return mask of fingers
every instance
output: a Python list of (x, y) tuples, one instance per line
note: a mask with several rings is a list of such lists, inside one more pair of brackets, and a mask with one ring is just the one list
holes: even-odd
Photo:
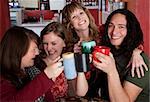
[(79, 46), (80, 46), (83, 40), (81, 39), (80, 39), (77, 44)]
[(63, 62), (60, 62), (56, 63), (56, 67), (58, 68), (61, 68), (63, 64), (61, 63)]
[(100, 63), (94, 60), (93, 61), (93, 65), (97, 68), (101, 70), (102, 70), (102, 69), (99, 64)]
[(136, 68), (134, 64), (132, 63), (131, 76), (134, 77), (135, 75), (135, 68)]
[(147, 72), (148, 70), (148, 68), (146, 64), (144, 62), (142, 66), (143, 67), (144, 67)]
[(46, 55), (49, 56), (50, 55), (48, 51), (49, 50), (45, 50)]
[(135, 76), (135, 72), (137, 74), (138, 78), (140, 78), (144, 76), (144, 70), (148, 71), (148, 68), (143, 59), (141, 55), (135, 55), (137, 56), (133, 56), (131, 60), (132, 60), (132, 65), (131, 74), (133, 78)]
[(92, 63), (92, 54), (89, 54), (89, 62)]
[[(144, 70), (142, 66), (141, 65), (139, 69), (141, 73), (142, 78), (144, 75)], [(140, 78), (140, 77), (139, 76), (139, 78)]]
[(102, 63), (104, 63), (108, 64), (108, 60), (106, 55), (98, 52), (96, 54), (97, 59)]
[(135, 73), (135, 68), (132, 63), (131, 75), (133, 78), (135, 75), (134, 71)]
[(59, 55), (53, 62), (54, 62), (54, 63), (59, 61), (61, 58)]
[(147, 72), (147, 66), (145, 65), (146, 66), (143, 65), (138, 67), (133, 67), (131, 70), (131, 74), (133, 78), (135, 75), (135, 71), (136, 73), (138, 78), (140, 78), (144, 76), (145, 75), (144, 70), (144, 68)]
[(76, 53), (81, 52), (81, 46), (79, 42), (78, 43), (74, 45), (74, 52)]
[(136, 71), (138, 78), (141, 78), (140, 72), (140, 68), (136, 68)]

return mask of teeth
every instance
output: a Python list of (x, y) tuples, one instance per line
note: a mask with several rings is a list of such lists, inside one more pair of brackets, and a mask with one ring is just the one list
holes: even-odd
[(52, 55), (55, 54), (53, 53), (55, 52), (52, 52), (48, 54)]
[(47, 52), (50, 54), (48, 55), (51, 55), (55, 53), (55, 51), (53, 51), (49, 52), (51, 51)]
[(86, 22), (84, 21), (83, 21), (78, 24), (84, 24)]
[(112, 37), (112, 39), (119, 39), (121, 37), (119, 37), (115, 36), (117, 37)]

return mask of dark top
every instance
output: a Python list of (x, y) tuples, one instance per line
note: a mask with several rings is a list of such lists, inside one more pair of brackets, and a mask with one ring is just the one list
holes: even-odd
[[(135, 76), (135, 78), (132, 78), (130, 74), (131, 72), (130, 72), (131, 66), (129, 66), (129, 68), (126, 68), (127, 65), (128, 65), (130, 58), (126, 56), (126, 54), (124, 53), (114, 55), (115, 61), (116, 61), (116, 66), (117, 66), (117, 68), (120, 78), (122, 84), (124, 82), (124, 80), (127, 80), (133, 83), (136, 83), (137, 86), (139, 86), (144, 89), (144, 91), (143, 90), (141, 94), (142, 94), (141, 98), (142, 97), (140, 101), (137, 101), (137, 102), (147, 102), (147, 101), (144, 101), (144, 100), (148, 100), (148, 92), (149, 92), (148, 86), (149, 87), (149, 84), (148, 83), (149, 83), (149, 77), (148, 77), (148, 74), (149, 72), (145, 72), (145, 77), (142, 78), (140, 79), (137, 78), (137, 76)], [(104, 100), (109, 100), (109, 93), (108, 93), (108, 80), (107, 80), (107, 74), (101, 71), (100, 70), (98, 71), (98, 70), (94, 70), (92, 71), (90, 79), (88, 81), (89, 82), (89, 89), (86, 95), (86, 97), (90, 98), (99, 97), (100, 96), (102, 99), (104, 99)], [(148, 62), (148, 58), (145, 56), (145, 54), (143, 53), (141, 54), (147, 65), (147, 66), (150, 65), (148, 64), (149, 62)], [(145, 84), (141, 85), (141, 82)], [(143, 100), (144, 97), (146, 97), (146, 99)], [(144, 92), (144, 97), (143, 97), (143, 92)], [(146, 83), (143, 82), (148, 81)], [(141, 101), (142, 99), (143, 101)], [(98, 73), (96, 74), (96, 73)], [(147, 95), (145, 96), (145, 95)], [(137, 100), (139, 100), (137, 99)], [(145, 57), (144, 56), (145, 56)], [(136, 80), (137, 79), (137, 80)]]
[[(130, 82), (143, 89), (142, 91), (138, 96), (136, 100), (136, 102), (149, 102), (149, 92), (150, 94), (149, 85), (149, 77), (150, 71), (148, 71), (150, 70), (146, 71), (144, 77), (140, 78), (136, 77), (138, 76), (133, 77), (129, 76), (131, 75), (127, 76), (126, 80)], [(142, 56), (144, 60), (147, 65), (150, 65), (150, 63), (148, 57), (143, 53), (142, 52)]]

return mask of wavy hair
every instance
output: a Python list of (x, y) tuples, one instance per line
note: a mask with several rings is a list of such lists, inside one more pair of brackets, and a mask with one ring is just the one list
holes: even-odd
[(96, 40), (98, 36), (99, 30), (98, 32), (98, 27), (96, 26), (95, 21), (93, 17), (89, 11), (85, 6), (80, 3), (76, 2), (71, 2), (71, 3), (65, 6), (62, 11), (62, 22), (69, 31), (70, 33), (69, 37), (70, 36), (71, 36), (73, 41), (73, 38), (77, 38), (78, 41), (79, 39), (79, 38), (75, 32), (75, 31), (72, 27), (70, 20), (71, 18), (71, 14), (77, 9), (82, 9), (87, 15), (89, 19), (89, 23), (90, 37), (93, 39), (91, 40)]
[(50, 32), (54, 32), (54, 34), (55, 34), (61, 38), (63, 41), (64, 39), (65, 44), (69, 43), (71, 39), (69, 38), (68, 33), (66, 29), (63, 24), (62, 24), (58, 22), (53, 22), (49, 23), (41, 32), (40, 39), (41, 44), (40, 45), (40, 49), (41, 51), (40, 56), (44, 58), (45, 57), (47, 56), (44, 49), (43, 44), (42, 45), (44, 35), (46, 35), (50, 33)]

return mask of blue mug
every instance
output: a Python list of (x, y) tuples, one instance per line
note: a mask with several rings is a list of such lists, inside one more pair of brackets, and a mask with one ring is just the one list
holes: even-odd
[(62, 54), (63, 60), (64, 69), (65, 75), (67, 79), (73, 79), (77, 77), (76, 67), (75, 66), (74, 53), (70, 52), (69, 52)]

